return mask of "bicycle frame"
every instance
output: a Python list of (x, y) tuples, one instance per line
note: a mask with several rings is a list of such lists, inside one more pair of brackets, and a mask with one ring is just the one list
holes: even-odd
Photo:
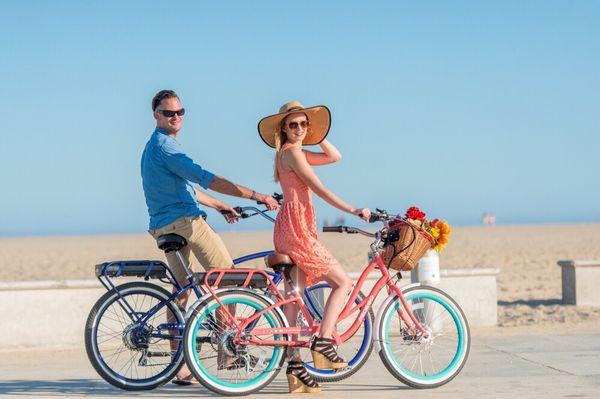
[[(182, 285), (175, 279), (170, 267), (162, 262), (154, 261), (139, 261), (137, 262), (148, 262), (148, 270), (141, 276), (148, 280), (151, 266), (159, 265), (165, 268), (166, 280), (160, 279), (159, 280), (173, 285), (173, 292), (166, 301), (162, 301), (157, 304), (142, 316), (134, 310), (125, 297), (123, 297), (118, 288), (108, 274), (110, 266), (118, 266), (119, 268), (114, 277), (122, 276), (126, 261), (113, 261), (105, 264), (97, 277), (103, 286), (108, 290), (115, 290), (119, 298), (117, 302), (134, 323), (144, 324), (149, 320), (165, 306), (185, 292), (192, 289), (198, 299), (205, 295), (207, 291), (203, 286), (195, 283), (193, 277), (189, 275), (187, 284)], [(158, 332), (149, 334), (153, 338), (182, 340), (182, 336), (181, 332), (185, 329), (185, 323), (164, 323), (155, 327)], [(251, 260), (262, 258), (275, 252), (271, 251), (264, 251), (243, 256), (233, 260), (234, 266)], [(283, 277), (281, 274), (268, 271), (264, 271), (267, 277), (275, 286), (280, 282)], [(164, 330), (179, 331), (179, 334), (167, 334), (159, 332)], [(240, 273), (240, 269), (231, 269), (232, 272)], [(251, 280), (247, 280), (246, 285)]]
[[(301, 295), (297, 291), (286, 300), (274, 285), (269, 287), (273, 295), (278, 296), (278, 302), (254, 314), (248, 318), (241, 320), (236, 319), (223, 304), (213, 288), (207, 283), (209, 274), (219, 273), (218, 279), (230, 270), (215, 270), (208, 273), (205, 278), (205, 286), (222, 308), (223, 313), (230, 324), (236, 326), (237, 330), (235, 342), (242, 345), (257, 345), (307, 347), (309, 342), (300, 340), (266, 340), (258, 337), (264, 335), (287, 334), (291, 335), (300, 334), (313, 334), (317, 332), (320, 326), (313, 318), (305, 305)], [(398, 310), (399, 315), (411, 332), (416, 333), (409, 321), (423, 334), (428, 334), (414, 315), (404, 297), (401, 290), (392, 282), (392, 277), (378, 252), (371, 263), (365, 268), (338, 318), (337, 323), (348, 318), (355, 312), (359, 312), (351, 326), (341, 334), (334, 333), (333, 337), (335, 344), (339, 345), (352, 337), (363, 322), (366, 315), (376, 297), (384, 286), (397, 295), (403, 305)], [(297, 303), (309, 326), (297, 326), (278, 328), (252, 328), (248, 331), (247, 326), (253, 326), (255, 321), (266, 313), (291, 303)], [(382, 275), (365, 298), (358, 304), (354, 303), (369, 274), (377, 267)], [(263, 272), (259, 270), (255, 272)]]

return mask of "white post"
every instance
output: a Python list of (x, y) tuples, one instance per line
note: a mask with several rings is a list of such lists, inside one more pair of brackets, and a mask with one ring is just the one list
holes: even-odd
[(411, 280), (413, 283), (418, 282), (430, 285), (437, 285), (440, 281), (440, 266), (439, 253), (433, 249), (429, 249), (419, 261), (416, 268), (411, 271)]
[[(417, 266), (411, 273), (411, 279), (414, 283), (416, 281), (420, 283), (433, 286), (439, 285), (440, 279), (440, 268), (439, 253), (433, 249), (429, 249), (419, 261)], [(418, 310), (415, 315), (434, 333), (444, 328), (443, 321), (440, 320), (441, 312), (439, 305), (430, 301), (428, 301), (421, 305), (422, 313), (420, 316)]]

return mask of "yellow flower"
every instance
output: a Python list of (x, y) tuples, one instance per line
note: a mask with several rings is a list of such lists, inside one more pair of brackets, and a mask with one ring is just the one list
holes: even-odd
[(418, 228), (421, 228), (422, 226), (422, 222), (418, 220), (412, 219), (407, 219), (409, 223), (410, 223)]
[(437, 243), (439, 244), (436, 244), (433, 248), (435, 251), (440, 252), (445, 246), (445, 244)]
[(436, 241), (437, 241), (440, 236), (441, 232), (439, 228), (437, 227), (430, 227), (428, 231)]
[(448, 242), (451, 234), (451, 229), (447, 221), (440, 221), (436, 226), (436, 227), (431, 229), (433, 234), (433, 229), (437, 229), (439, 233), (434, 237), (436, 241), (436, 245), (434, 247), (435, 250), (439, 252), (443, 249)]

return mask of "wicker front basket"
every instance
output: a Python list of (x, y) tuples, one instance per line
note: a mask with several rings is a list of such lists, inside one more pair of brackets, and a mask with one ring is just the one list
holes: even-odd
[(410, 225), (406, 222), (402, 222), (390, 228), (387, 236), (391, 238), (389, 243), (384, 248), (382, 255), (383, 260), (389, 268), (402, 271), (410, 271), (416, 266), (419, 260), (425, 253), (430, 248), (434, 245), (433, 237), (426, 231), (414, 225)]

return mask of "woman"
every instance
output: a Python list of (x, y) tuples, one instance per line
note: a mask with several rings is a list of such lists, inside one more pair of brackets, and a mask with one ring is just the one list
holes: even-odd
[[(337, 354), (333, 345), (332, 337), (337, 319), (343, 307), (345, 299), (352, 288), (352, 281), (337, 261), (324, 246), (317, 241), (316, 219), (311, 197), (313, 192), (337, 209), (358, 216), (365, 220), (369, 220), (370, 212), (367, 208), (355, 208), (346, 203), (325, 187), (314, 173), (312, 166), (331, 164), (341, 159), (339, 151), (325, 139), (330, 127), (330, 111), (324, 106), (305, 108), (298, 102), (290, 102), (283, 105), (277, 114), (266, 117), (259, 122), (259, 133), (266, 144), (276, 149), (275, 166), (275, 180), (280, 182), (284, 197), (283, 204), (278, 214), (274, 230), (274, 245), (277, 252), (288, 255), (297, 266), (294, 270), (299, 291), (303, 292), (305, 286), (324, 280), (330, 284), (332, 290), (326, 304), (324, 314), (318, 335), (312, 339), (310, 348), (316, 368), (336, 369), (346, 367), (347, 363)], [(291, 392), (318, 392), (321, 388), (307, 373), (297, 350), (288, 350), (288, 365), (287, 374)], [(295, 304), (290, 304), (284, 311), (291, 325), (295, 325), (299, 309)], [(301, 145), (314, 145), (319, 144), (323, 152), (312, 152), (303, 150)]]

